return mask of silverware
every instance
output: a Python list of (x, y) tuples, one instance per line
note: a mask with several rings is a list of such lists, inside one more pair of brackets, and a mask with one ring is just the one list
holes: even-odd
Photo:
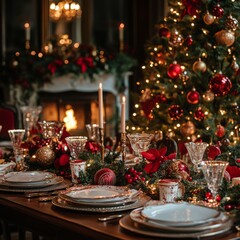
[(48, 196), (57, 195), (59, 192), (59, 190), (55, 190), (57, 191), (45, 192), (25, 192), (25, 197), (30, 198), (39, 197)]
[(104, 222), (107, 221), (118, 219), (123, 217), (125, 215), (122, 214), (118, 214), (120, 215), (113, 215), (106, 217), (102, 217), (98, 218), (98, 221)]
[(41, 202), (48, 202), (53, 200), (56, 196), (46, 196), (44, 197), (39, 197), (38, 201)]

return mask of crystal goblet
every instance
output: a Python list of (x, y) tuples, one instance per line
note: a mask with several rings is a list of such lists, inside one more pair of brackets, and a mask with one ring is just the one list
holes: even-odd
[(68, 136), (70, 137), (66, 137), (65, 139), (68, 145), (70, 152), (70, 154), (72, 158), (72, 160), (77, 160), (79, 156), (79, 155), (83, 150), (87, 141), (88, 138), (85, 136)]
[(154, 134), (146, 133), (130, 133), (132, 134), (127, 134), (128, 140), (129, 138), (130, 143), (135, 155), (138, 157), (142, 156), (141, 155), (141, 152), (143, 152), (147, 151), (150, 145), (151, 141), (154, 136)]
[(211, 160), (209, 161), (202, 161), (201, 165), (205, 180), (206, 180), (207, 184), (208, 187), (212, 194), (213, 198), (213, 202), (215, 202), (218, 191), (222, 183), (222, 182), (227, 165), (228, 167), (228, 162), (224, 161), (219, 161)]
[(60, 137), (61, 138), (64, 126), (65, 123), (60, 121), (41, 121), (43, 122), (38, 122), (42, 130), (43, 138), (46, 139), (50, 139), (55, 142), (59, 141)]
[(23, 114), (23, 121), (24, 127), (26, 131), (27, 137), (29, 137), (31, 129), (35, 126), (39, 118), (39, 114), (41, 113), (42, 109), (42, 107), (40, 106), (35, 107), (27, 106), (23, 106), (20, 108)]
[(189, 155), (192, 163), (193, 163), (194, 166), (194, 170), (197, 172), (199, 172), (199, 168), (203, 158), (204, 153), (208, 145), (207, 143), (203, 142), (187, 142), (189, 143), (185, 143), (185, 145), (187, 149)]
[(21, 144), (23, 140), (25, 133), (25, 129), (10, 129), (12, 130), (8, 130), (8, 133), (10, 137), (11, 143), (12, 141), (14, 156), (16, 161), (20, 160), (21, 159), (23, 154), (21, 146)]
[(88, 135), (89, 140), (96, 141), (94, 142), (99, 142), (99, 125), (97, 124), (86, 124), (86, 127)]

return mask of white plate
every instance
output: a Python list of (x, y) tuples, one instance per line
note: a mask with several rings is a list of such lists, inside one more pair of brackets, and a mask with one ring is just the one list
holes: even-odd
[(135, 222), (144, 226), (153, 228), (154, 229), (164, 230), (182, 232), (197, 232), (211, 229), (215, 229), (220, 227), (228, 221), (230, 220), (230, 217), (226, 215), (223, 213), (221, 213), (219, 217), (217, 217), (215, 221), (211, 222), (208, 222), (200, 225), (185, 227), (178, 226), (180, 227), (173, 226), (169, 226), (168, 224), (161, 223), (156, 221), (147, 220), (141, 216), (141, 212), (143, 209), (144, 208), (139, 208), (131, 211), (130, 216), (131, 219)]
[(4, 178), (6, 182), (17, 183), (28, 183), (44, 181), (48, 179), (52, 178), (57, 175), (54, 174), (54, 173), (39, 171), (28, 171), (24, 172), (12, 172), (5, 174)]
[(171, 203), (162, 205), (154, 206), (148, 206), (143, 209), (141, 213), (144, 218), (154, 221), (158, 221), (162, 223), (165, 223), (172, 226), (193, 226), (199, 224), (201, 224), (207, 221), (212, 221), (221, 214), (220, 213), (220, 212), (214, 209), (209, 208), (201, 206), (199, 206), (187, 203), (183, 202), (185, 203)]
[(2, 186), (12, 188), (27, 188), (25, 189), (32, 188), (42, 188), (53, 185), (58, 184), (64, 181), (63, 177), (57, 176), (50, 179), (44, 181), (38, 182), (20, 183), (8, 182), (4, 181), (0, 182), (0, 186)]
[(208, 237), (217, 235), (225, 233), (231, 229), (232, 225), (232, 221), (228, 221), (227, 223), (222, 226), (218, 228), (204, 231), (195, 233), (184, 233), (169, 231), (165, 231), (153, 230), (155, 229), (145, 227), (131, 220), (130, 216), (128, 215), (125, 216), (119, 220), (119, 224), (122, 228), (134, 233), (142, 234), (142, 235), (150, 237), (168, 238), (179, 239), (183, 239), (190, 238), (199, 239), (202, 237)]
[(126, 187), (109, 186), (93, 185), (89, 185), (91, 186), (72, 187), (62, 194), (65, 198), (74, 199), (75, 201), (88, 202), (106, 202), (121, 201), (129, 197), (131, 193), (130, 189)]
[(58, 197), (57, 197), (52, 200), (52, 204), (57, 207), (61, 208), (66, 209), (77, 211), (92, 212), (99, 212), (103, 213), (110, 212), (116, 212), (121, 211), (130, 210), (141, 207), (145, 204), (150, 200), (150, 197), (149, 197), (145, 195), (140, 195), (137, 201), (131, 204), (126, 205), (114, 206), (108, 207), (104, 207), (84, 206), (80, 206), (79, 204), (71, 203), (62, 199)]

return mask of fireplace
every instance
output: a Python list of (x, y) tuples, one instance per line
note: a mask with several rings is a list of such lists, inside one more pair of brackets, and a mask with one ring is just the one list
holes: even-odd
[[(64, 121), (68, 131), (72, 135), (87, 135), (85, 124), (99, 124), (98, 95), (98, 83), (102, 81), (103, 89), (104, 111), (105, 131), (105, 136), (116, 136), (118, 129), (118, 114), (120, 111), (120, 96), (115, 88), (115, 80), (113, 75), (98, 76), (97, 81), (93, 82), (89, 80), (77, 79), (71, 75), (67, 75), (53, 79), (51, 83), (45, 84), (39, 93), (39, 99), (40, 103), (43, 108), (41, 116), (41, 120), (52, 121)], [(128, 79), (129, 74), (126, 74), (125, 81), (125, 85), (128, 87)], [(128, 117), (128, 104), (126, 104), (126, 120)], [(126, 88), (125, 95), (128, 100), (128, 88)]]

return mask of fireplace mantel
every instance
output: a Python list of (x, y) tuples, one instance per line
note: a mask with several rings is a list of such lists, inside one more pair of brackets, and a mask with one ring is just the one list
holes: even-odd
[[(72, 74), (68, 74), (61, 76), (52, 78), (50, 83), (45, 83), (43, 87), (39, 90), (42, 92), (48, 92), (57, 93), (70, 91), (85, 92), (83, 93), (92, 92), (96, 92), (97, 94), (99, 82), (100, 83), (101, 81), (103, 88), (103, 92), (108, 92), (113, 94), (116, 98), (116, 103), (118, 108), (120, 109), (121, 105), (121, 95), (117, 90), (115, 86), (115, 80), (116, 82), (115, 75), (113, 74), (104, 74), (94, 75), (94, 80), (90, 80), (90, 78), (88, 78), (78, 77)], [(126, 72), (124, 75), (124, 83), (126, 88), (124, 92), (123, 93), (126, 97), (127, 101), (126, 102), (126, 119), (130, 118), (129, 117), (129, 77), (131, 74), (131, 72)]]

